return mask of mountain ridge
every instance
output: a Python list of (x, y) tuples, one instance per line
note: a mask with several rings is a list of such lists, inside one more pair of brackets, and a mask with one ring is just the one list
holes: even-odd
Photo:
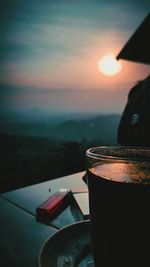
[(96, 116), (83, 119), (75, 118), (62, 121), (56, 124), (51, 123), (51, 120), (30, 122), (20, 122), (6, 123), (8, 122), (1, 123), (1, 133), (5, 133), (17, 135), (22, 135), (39, 137), (43, 137), (59, 139), (66, 141), (82, 141), (83, 139), (92, 140), (100, 140), (105, 143), (115, 143), (116, 141), (117, 130), (121, 115), (119, 114), (110, 114), (106, 115), (96, 115)]

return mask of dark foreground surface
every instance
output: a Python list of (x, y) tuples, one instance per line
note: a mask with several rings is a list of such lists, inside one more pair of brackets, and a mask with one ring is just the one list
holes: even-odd
[[(73, 244), (73, 257), (67, 254), (57, 261), (63, 261), (63, 264), (72, 264), (71, 261), (75, 261), (79, 263), (77, 266), (84, 266), (82, 260), (82, 256), (86, 256), (88, 260), (89, 264), (91, 264), (90, 245), (89, 227), (88, 222), (89, 217), (88, 202), (88, 196), (87, 187), (82, 178), (85, 172), (80, 172), (75, 174), (30, 186), (4, 193), (0, 195), (0, 211), (1, 215), (0, 226), (0, 237), (1, 235), (0, 244), (0, 266), (9, 267), (27, 267), (43, 267), (48, 266), (44, 260), (43, 262), (43, 256), (40, 256), (44, 246), (51, 237), (59, 231), (75, 224), (85, 223), (86, 226), (73, 227), (73, 232), (72, 231), (72, 226), (68, 232), (70, 237), (70, 230), (76, 236), (76, 231), (86, 235), (86, 243), (83, 243), (81, 237), (81, 246), (83, 249), (83, 255), (82, 255), (75, 256), (74, 252), (81, 251), (81, 249), (76, 249)], [(59, 208), (58, 212), (48, 218), (37, 218), (36, 213), (36, 209), (47, 199), (62, 188), (66, 188), (71, 190), (70, 200), (66, 204)], [(54, 266), (50, 265), (50, 266), (55, 267), (56, 260), (52, 258)], [(51, 254), (46, 257), (50, 263), (50, 260)], [(86, 231), (79, 231), (83, 227)], [(71, 265), (62, 265), (65, 266), (73, 266)], [(51, 246), (53, 244), (49, 241)], [(40, 258), (40, 257), (42, 257), (42, 262)], [(67, 241), (67, 234), (66, 239)]]

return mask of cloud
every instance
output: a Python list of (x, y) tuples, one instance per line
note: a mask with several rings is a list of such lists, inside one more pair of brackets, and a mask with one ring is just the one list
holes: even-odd
[[(122, 39), (122, 43), (127, 39), (143, 17), (147, 9), (148, 1), (131, 1), (85, 0), (26, 0), (1, 0), (0, 5), (0, 18), (1, 22), (0, 35), (0, 60), (1, 78), (8, 81), (8, 79), (15, 81), (16, 75), (19, 81), (23, 83), (27, 77), (33, 78), (33, 84), (37, 73), (39, 80), (41, 74), (41, 85), (45, 74), (45, 80), (49, 80), (48, 76), (50, 72), (58, 81), (57, 70), (61, 68), (65, 70), (65, 66), (69, 64), (73, 67), (72, 61), (76, 62), (76, 59), (87, 57), (90, 50), (99, 46), (99, 51), (107, 43), (120, 41)], [(115, 40), (113, 40), (113, 35)]]

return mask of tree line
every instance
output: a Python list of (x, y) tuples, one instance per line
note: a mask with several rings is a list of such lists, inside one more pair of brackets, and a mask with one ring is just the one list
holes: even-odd
[(57, 178), (62, 177), (67, 175), (85, 170), (86, 166), (85, 157), (85, 151), (90, 147), (100, 145), (103, 143), (99, 140), (88, 140), (84, 139), (78, 142), (76, 141), (66, 141), (54, 139), (22, 136), (11, 135), (7, 134), (0, 134), (0, 174), (0, 192), (5, 192), (14, 189), (30, 185)]

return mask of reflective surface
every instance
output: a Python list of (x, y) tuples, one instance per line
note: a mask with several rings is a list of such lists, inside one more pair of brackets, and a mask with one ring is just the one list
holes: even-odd
[[(0, 224), (0, 262), (0, 266), (23, 267), (37, 267), (37, 260), (42, 244), (56, 232), (61, 228), (73, 224), (77, 221), (81, 220), (81, 211), (83, 207), (88, 205), (86, 197), (77, 198), (78, 205), (74, 203), (71, 204), (54, 218), (45, 224), (45, 222), (38, 222), (36, 216), (36, 208), (52, 194), (61, 188), (66, 186), (71, 189), (73, 193), (87, 191), (87, 187), (82, 179), (84, 172), (80, 172), (75, 174), (53, 180), (11, 191), (0, 195), (0, 211), (1, 215)], [(80, 210), (79, 208), (80, 204), (82, 204)], [(83, 195), (86, 193), (80, 193)], [(50, 267), (54, 266), (50, 264)]]
[(90, 169), (90, 172), (94, 174), (99, 177), (106, 179), (111, 180), (118, 182), (122, 182), (129, 183), (127, 182), (134, 183), (150, 184), (150, 162), (142, 162), (142, 161), (137, 163), (135, 162), (119, 162), (105, 163), (99, 164)]

